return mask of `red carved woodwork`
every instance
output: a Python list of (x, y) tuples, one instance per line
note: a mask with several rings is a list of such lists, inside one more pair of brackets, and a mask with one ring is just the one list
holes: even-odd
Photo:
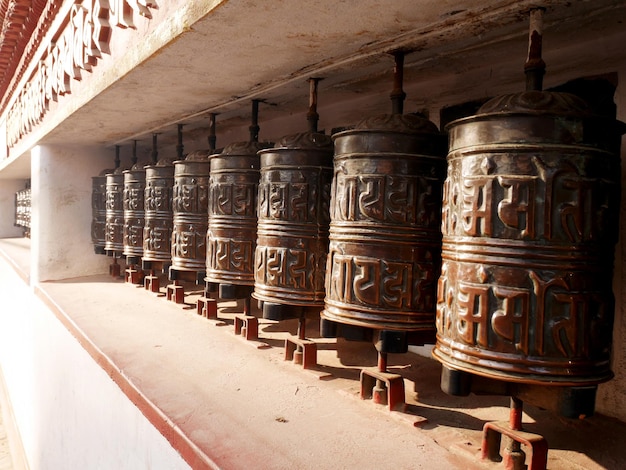
[(156, 3), (148, 0), (86, 0), (76, 3), (65, 9), (66, 17), (61, 21), (59, 30), (53, 32), (50, 47), (43, 52), (29, 78), (24, 76), (57, 14), (61, 11), (62, 1), (0, 0), (0, 71), (5, 72), (0, 77), (0, 112), (4, 112), (9, 104), (7, 124), (7, 144), (11, 148), (40, 123), (49, 108), (50, 103), (71, 92), (72, 82), (83, 78), (84, 72), (91, 72), (103, 54), (110, 54), (109, 43), (114, 28), (134, 28), (134, 14), (151, 18), (150, 8), (156, 8)]

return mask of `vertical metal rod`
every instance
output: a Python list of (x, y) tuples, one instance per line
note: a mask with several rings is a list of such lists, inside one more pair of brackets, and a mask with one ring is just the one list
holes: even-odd
[(313, 133), (318, 133), (318, 128), (319, 115), (317, 112), (317, 101), (318, 96), (317, 92), (318, 88), (318, 84), (321, 78), (310, 78), (309, 81), (310, 86), (309, 95), (309, 109), (307, 115), (307, 120), (309, 124), (309, 131)]
[[(298, 328), (297, 335), (300, 340), (306, 340), (306, 319), (305, 314), (303, 311), (298, 319)], [(302, 344), (298, 343), (294, 352), (294, 356), (293, 357), (294, 363), (299, 364), (303, 364), (304, 349)]]
[(137, 154), (137, 141), (135, 140), (133, 140), (132, 149), (132, 165), (130, 166), (134, 166), (137, 162), (138, 161)]
[(543, 77), (545, 73), (546, 65), (542, 58), (543, 17), (544, 8), (534, 8), (530, 10), (529, 33), (529, 39), (528, 56), (524, 66), (524, 70), (526, 77), (526, 91), (541, 91), (543, 88)]
[(510, 404), (510, 413), (509, 420), (510, 426), (512, 430), (522, 430), (523, 401), (515, 397), (511, 397)]
[(302, 313), (298, 320), (298, 338), (302, 340), (306, 339), (305, 329), (306, 331), (306, 318), (304, 313)]
[(120, 166), (120, 147), (121, 146), (117, 145), (115, 147), (115, 159), (114, 161), (115, 165), (115, 169), (119, 168)]
[[(521, 443), (514, 439), (508, 438), (502, 457), (503, 457), (503, 464), (506, 469), (517, 470), (521, 470), (526, 468), (525, 461), (525, 453), (521, 447)], [(514, 431), (522, 431), (523, 401), (515, 397), (511, 397), (509, 422), (510, 428)]]
[(404, 51), (396, 51), (393, 53), (394, 57), (394, 80), (393, 89), (390, 95), (392, 103), (392, 114), (403, 114), (403, 104), (406, 94), (403, 90), (403, 88)]
[(379, 351), (378, 354), (378, 370), (381, 372), (386, 372), (387, 370), (387, 354), (388, 353)]
[(152, 138), (152, 151), (151, 156), (153, 164), (156, 164), (158, 159), (157, 138), (158, 133), (153, 133)]
[[(378, 378), (377, 377), (375, 386), (373, 392), (375, 396), (374, 399), (375, 402), (381, 404), (387, 404), (387, 398), (385, 394), (386, 390), (386, 385), (384, 381)], [(379, 372), (387, 372), (387, 352), (378, 351), (378, 368)]]
[(208, 138), (209, 148), (212, 154), (216, 150), (216, 113), (209, 113), (209, 134)]
[(184, 150), (183, 141), (183, 135), (182, 131), (183, 127), (183, 124), (178, 124), (177, 127), (177, 144), (176, 148), (177, 152), (177, 156), (178, 160), (182, 160), (183, 158), (183, 148)]
[(250, 138), (250, 142), (258, 142), (258, 136), (260, 128), (258, 124), (258, 106), (260, 100), (256, 99), (252, 99), (252, 104), (251, 125), (249, 126)]

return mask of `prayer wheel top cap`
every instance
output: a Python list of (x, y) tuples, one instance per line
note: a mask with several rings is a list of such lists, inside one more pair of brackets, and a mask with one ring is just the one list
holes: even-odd
[(145, 166), (144, 168), (166, 167), (173, 167), (173, 160), (170, 158), (162, 158), (155, 163), (157, 164), (149, 165)]
[(333, 164), (333, 160), (334, 146), (331, 137), (321, 133), (308, 131), (289, 135), (283, 137), (277, 142), (275, 147), (258, 151), (262, 168), (267, 168), (277, 165), (286, 165), (290, 166), (294, 165), (301, 168), (308, 167), (326, 167), (330, 169)]
[(292, 134), (282, 137), (276, 144), (275, 148), (265, 149), (259, 152), (262, 153), (272, 152), (278, 149), (288, 149), (317, 150), (333, 152), (333, 145), (331, 137), (321, 133), (313, 132), (302, 132), (300, 133)]
[(449, 149), (451, 153), (459, 149), (487, 145), (579, 145), (606, 150), (615, 154), (619, 138), (623, 131), (621, 123), (612, 118), (594, 115), (584, 100), (575, 95), (564, 93), (533, 90), (499, 96), (485, 103), (476, 114), (450, 122), (446, 127), (449, 134)]
[(536, 114), (553, 115), (573, 117), (585, 117), (589, 115), (589, 110), (585, 101), (577, 96), (567, 93), (540, 91), (532, 90), (519, 93), (507, 94), (494, 98), (485, 103), (479, 110), (477, 115), (503, 114)]
[(112, 169), (105, 169), (101, 171), (98, 176), (105, 176), (114, 172), (114, 170)]
[(185, 161), (190, 162), (197, 161), (201, 162), (205, 161), (209, 161), (212, 154), (212, 151), (208, 150), (199, 150), (189, 153), (184, 159), (178, 161)]
[(368, 118), (361, 121), (353, 128), (332, 134), (335, 147), (335, 159), (355, 154), (367, 154), (372, 153), (372, 149), (376, 149), (376, 154), (401, 154), (428, 155), (433, 157), (444, 158), (446, 154), (446, 136), (440, 132), (435, 124), (421, 116), (416, 114), (385, 114)]
[(440, 135), (439, 131), (436, 125), (427, 119), (416, 114), (384, 114), (367, 118), (361, 121), (353, 128), (333, 135), (333, 139), (338, 135), (346, 133), (369, 131), (376, 132), (390, 132), (410, 134), (427, 134)]
[(137, 171), (144, 171), (145, 166), (144, 164), (136, 163), (131, 167), (132, 168), (123, 171), (124, 174)]
[(108, 170), (108, 173), (106, 173), (107, 177), (109, 175), (122, 175), (125, 170), (124, 168), (119, 167), (114, 170)]
[(245, 156), (249, 155), (251, 156), (256, 155), (257, 151), (264, 149), (269, 148), (274, 144), (269, 142), (245, 141), (241, 142), (235, 142), (228, 145), (224, 148), (223, 152), (218, 155), (224, 156), (228, 155)]

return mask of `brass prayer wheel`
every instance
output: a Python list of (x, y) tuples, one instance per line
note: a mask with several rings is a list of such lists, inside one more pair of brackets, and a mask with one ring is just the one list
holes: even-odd
[(496, 98), (486, 103), (476, 115), (449, 123), (448, 172), (444, 190), (442, 267), (437, 300), (437, 342), (433, 354), (445, 367), (491, 378), (530, 384), (573, 386), (593, 385), (611, 379), (610, 360), (614, 303), (612, 290), (613, 252), (616, 241), (620, 187), (620, 161), (614, 150), (616, 121), (590, 116), (583, 101), (573, 95), (533, 90)]
[(441, 201), (442, 185), (445, 175), (445, 148), (442, 136), (432, 122), (416, 115), (389, 114), (363, 120), (354, 128), (333, 135), (335, 150), (333, 183), (331, 193), (329, 251), (326, 274), (326, 289), (325, 308), (321, 314), (323, 329), (327, 321), (375, 330), (424, 333), (434, 336), (435, 322), (436, 286), (440, 268), (441, 232)]
[(174, 161), (173, 212), (173, 228), (171, 252), (172, 260), (171, 270), (200, 272), (204, 273), (206, 265), (206, 240), (208, 225), (208, 220), (207, 216), (209, 195), (210, 151), (198, 151), (190, 153), (184, 160)]
[(107, 199), (106, 192), (106, 174), (114, 170), (104, 170), (97, 176), (92, 177), (92, 197), (91, 201), (92, 211), (91, 234), (91, 239), (94, 246), (94, 252), (97, 254), (105, 254), (106, 213), (106, 203)]
[(324, 303), (324, 276), (328, 247), (330, 187), (332, 180), (333, 143), (330, 137), (319, 133), (306, 132), (288, 136), (280, 140), (275, 148), (260, 151), (260, 180), (258, 192), (258, 226), (254, 273), (255, 279), (253, 296), (263, 303), (263, 317), (276, 320), (299, 316), (298, 310), (289, 307), (322, 307)]
[(116, 170), (106, 175), (106, 216), (105, 239), (105, 251), (110, 254), (117, 253), (122, 253), (124, 246), (123, 232), (124, 226), (123, 193), (124, 185), (124, 176), (121, 168), (117, 168)]
[(144, 268), (150, 268), (150, 262), (169, 264), (171, 260), (171, 242), (173, 227), (172, 197), (174, 180), (174, 165), (170, 159), (161, 159), (155, 164), (144, 167), (146, 171), (145, 206), (145, 225), (143, 235), (143, 244), (144, 252), (142, 260)]
[(211, 156), (210, 165), (210, 187), (209, 220), (207, 238), (206, 280), (210, 283), (219, 284), (221, 298), (242, 298), (251, 293), (254, 285), (254, 259), (257, 231), (257, 197), (260, 161), (257, 151), (270, 146), (255, 141), (231, 143), (221, 153)]
[[(26, 237), (30, 237), (31, 220), (31, 193), (30, 184), (29, 182), (27, 188), (20, 190), (15, 193), (15, 220), (14, 225), (23, 228), (23, 235)], [(102, 251), (104, 243), (104, 223), (102, 229), (102, 243), (100, 246)]]
[(144, 208), (146, 173), (142, 165), (135, 164), (131, 169), (123, 171), (124, 177), (123, 204), (124, 217), (123, 238), (124, 248), (123, 255), (127, 257), (133, 257), (140, 258), (143, 254), (143, 234), (145, 222), (145, 212)]

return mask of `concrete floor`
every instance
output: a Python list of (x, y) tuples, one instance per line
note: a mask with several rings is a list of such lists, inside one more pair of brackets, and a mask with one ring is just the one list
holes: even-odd
[(10, 403), (2, 370), (0, 366), (0, 470), (26, 470), (27, 466), (23, 459), (23, 453), (20, 440), (13, 417)]
[(7, 433), (6, 428), (4, 424), (3, 410), (0, 410), (0, 470), (18, 470), (13, 465), (11, 454), (11, 449), (9, 443), (9, 439)]
[[(481, 463), (478, 459), (484, 422), (508, 419), (508, 398), (488, 396), (450, 397), (439, 389), (440, 365), (430, 357), (412, 352), (390, 356), (390, 369), (402, 375), (405, 383), (407, 408), (405, 413), (390, 412), (384, 407), (359, 398), (359, 373), (361, 368), (376, 366), (376, 352), (372, 344), (319, 338), (315, 321), (310, 321), (307, 335), (319, 343), (317, 375), (284, 360), (284, 338), (296, 333), (296, 320), (282, 322), (260, 321), (260, 342), (270, 347), (248, 342), (233, 334), (233, 316), (242, 310), (242, 302), (221, 302), (219, 315), (225, 325), (218, 327), (195, 313), (195, 300), (200, 296), (196, 286), (189, 286), (185, 306), (177, 305), (142, 289), (104, 276), (42, 284), (45, 292), (56, 300), (83, 332), (123, 369), (130, 379), (142, 384), (147, 396), (187, 433), (197, 435), (199, 430), (221, 433), (230, 439), (234, 434), (266, 458), (267, 468), (282, 468), (284, 455), (299, 468), (368, 468), (366, 461), (378, 468), (435, 468), (445, 462), (444, 468), (498, 468), (499, 464)], [(531, 406), (525, 406), (524, 430), (545, 435), (550, 446), (549, 465), (550, 470), (626, 468), (626, 448), (621, 444), (626, 431), (626, 424), (598, 415), (579, 421), (566, 420)], [(161, 380), (170, 367), (185, 378), (174, 386)], [(196, 442), (213, 459), (211, 442)], [(223, 414), (220, 430), (216, 431), (215, 412)], [(346, 442), (338, 444), (336, 436), (349, 436)], [(248, 426), (244, 433), (235, 423), (243, 422)], [(188, 420), (188, 409), (194, 409), (194, 420)], [(239, 468), (238, 463), (225, 461), (230, 468)], [(331, 374), (326, 380), (318, 380), (321, 373)], [(235, 396), (247, 389), (246, 399)], [(145, 357), (135, 353), (151, 349)], [(129, 332), (142, 330), (141, 338)], [(198, 403), (204, 403), (204, 410), (198, 410)]]
[[(296, 322), (260, 321), (260, 341), (253, 344), (233, 334), (233, 316), (242, 309), (241, 302), (219, 302), (222, 327), (195, 314), (195, 302), (201, 292), (189, 284), (185, 305), (177, 305), (134, 285), (104, 275), (41, 283), (42, 294), (54, 300), (59, 310), (56, 314), (69, 318), (79, 334), (99, 348), (135, 387), (206, 454), (225, 468), (243, 468), (252, 461), (263, 461), (263, 468), (387, 468), (391, 469), (440, 468), (501, 468), (500, 464), (479, 462), (478, 456), (484, 422), (508, 419), (508, 398), (488, 396), (450, 397), (439, 389), (440, 365), (428, 356), (427, 347), (404, 354), (389, 356), (390, 368), (404, 377), (407, 411), (400, 414), (359, 398), (359, 370), (376, 364), (376, 352), (371, 344), (319, 338), (315, 321), (310, 320), (307, 335), (319, 342), (317, 373), (312, 373), (284, 360), (283, 340), (296, 332)], [(525, 406), (524, 429), (546, 436), (550, 447), (548, 469), (626, 469), (626, 448), (623, 444), (626, 424), (597, 414), (584, 420), (567, 420), (531, 406)], [(13, 252), (14, 268), (25, 268), (26, 242), (1, 243), (0, 250)]]

